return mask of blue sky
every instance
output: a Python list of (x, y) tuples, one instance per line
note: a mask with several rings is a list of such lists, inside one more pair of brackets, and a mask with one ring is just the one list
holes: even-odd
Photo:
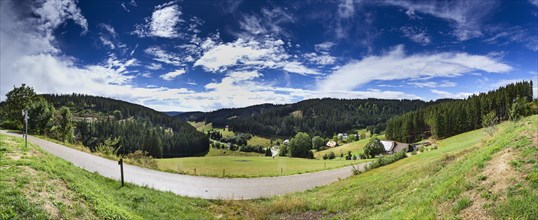
[(40, 93), (82, 93), (110, 97), (140, 104), (162, 111), (203, 111), (265, 103), (290, 103), (312, 98), (330, 97), (341, 98), (367, 98), (414, 99), (463, 98), (471, 94), (488, 91), (514, 81), (529, 80), (538, 81), (538, 0), (500, 1), (397, 1), (390, 0), (368, 1), (345, 0), (339, 1), (167, 1), (86, 1), (64, 0), (23, 1), (5, 0), (0, 2), (0, 33), (1, 53), (0, 100), (5, 100), (5, 93), (24, 82)]

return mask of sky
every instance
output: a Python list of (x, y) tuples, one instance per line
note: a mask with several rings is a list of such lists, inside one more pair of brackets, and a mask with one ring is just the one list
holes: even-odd
[(210, 111), (222, 108), (242, 107), (265, 103), (291, 103), (307, 99), (328, 97), (349, 99), (360, 98), (408, 99), (434, 100), (441, 98), (465, 98), (472, 94), (489, 91), (512, 82), (533, 80), (535, 98), (538, 92), (538, 0), (487, 1), (483, 0), (457, 1), (364, 0), (306, 1), (211, 1), (207, 0), (159, 1), (126, 0), (122, 1), (29, 0), (1, 0), (0, 8), (0, 101), (6, 100), (5, 93), (24, 83), (32, 87), (39, 93), (71, 94), (78, 93), (109, 97), (144, 105), (162, 111)]

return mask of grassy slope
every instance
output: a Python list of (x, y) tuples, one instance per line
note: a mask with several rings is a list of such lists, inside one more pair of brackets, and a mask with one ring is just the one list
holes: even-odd
[[(85, 171), (57, 158), (44, 153), (33, 146), (27, 150), (21, 149), (22, 140), (0, 135), (0, 218), (39, 218), (52, 217), (109, 218), (119, 217), (132, 218), (196, 218), (233, 217), (258, 218), (270, 217), (299, 218), (327, 217), (332, 218), (377, 219), (383, 218), (410, 219), (457, 218), (464, 207), (474, 203), (473, 198), (466, 198), (465, 193), (474, 190), (480, 191), (480, 174), (491, 165), (488, 161), (496, 157), (501, 149), (508, 149), (514, 152), (514, 159), (510, 161), (511, 167), (522, 174), (518, 183), (501, 192), (502, 200), (489, 200), (485, 208), (492, 217), (529, 219), (538, 215), (538, 167), (536, 159), (538, 155), (538, 116), (533, 116), (516, 123), (503, 123), (493, 138), (487, 137), (482, 130), (473, 131), (452, 137), (439, 142), (439, 149), (422, 153), (383, 167), (346, 179), (324, 187), (320, 187), (301, 193), (295, 193), (273, 198), (248, 201), (211, 201), (187, 198), (130, 185), (124, 188), (118, 188), (119, 183)], [(69, 208), (61, 208), (64, 202), (52, 202), (53, 207), (58, 206), (59, 214), (53, 215), (44, 200), (56, 201), (54, 195), (36, 202), (30, 199), (44, 197), (36, 186), (45, 185), (52, 181), (61, 181), (65, 186), (70, 204)], [(28, 170), (34, 170), (31, 180), (26, 174)], [(51, 184), (56, 187), (63, 184)], [(47, 190), (58, 190), (53, 187)]]
[[(158, 159), (157, 163), (160, 169), (175, 172), (194, 174), (194, 169), (196, 168), (197, 175), (212, 176), (222, 176), (223, 168), (225, 171), (225, 175), (229, 177), (250, 177), (271, 176), (288, 175), (301, 173), (312, 172), (346, 166), (348, 165), (366, 162), (367, 160), (348, 161), (342, 160), (316, 160), (282, 157), (276, 157), (274, 158), (257, 156), (259, 157), (231, 156), (219, 156), (209, 157), (204, 157), (175, 158), (165, 159)], [(283, 172), (281, 175), (281, 167)]]
[(180, 197), (170, 193), (157, 191), (128, 184), (121, 189), (118, 182), (86, 171), (47, 153), (32, 144), (27, 149), (23, 148), (23, 139), (0, 135), (0, 219), (6, 219), (19, 218), (23, 219), (94, 218), (105, 219), (151, 219), (176, 218), (180, 216), (187, 218), (211, 218), (208, 208), (212, 203), (206, 200)]
[[(345, 156), (349, 150), (350, 151), (354, 154), (356, 155), (360, 153), (363, 153), (365, 145), (368, 143), (369, 139), (370, 138), (366, 138), (361, 140), (346, 144), (334, 148), (330, 148), (325, 150), (319, 151), (314, 153), (314, 157), (318, 159), (322, 158), (324, 154), (329, 154), (329, 152), (334, 152), (338, 157), (342, 152)], [(382, 136), (378, 136), (379, 139), (384, 140), (384, 135), (380, 135)]]

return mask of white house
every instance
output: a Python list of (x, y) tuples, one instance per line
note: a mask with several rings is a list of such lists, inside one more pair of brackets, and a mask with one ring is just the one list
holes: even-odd
[(395, 142), (393, 141), (381, 141), (382, 145), (383, 144), (385, 151), (385, 152), (389, 152), (392, 151), (393, 147), (394, 149)]
[(336, 147), (337, 145), (337, 143), (333, 140), (329, 140), (326, 144), (326, 146), (332, 148), (332, 147)]
[(285, 139), (283, 142), (283, 144), (288, 145), (289, 143), (289, 139)]

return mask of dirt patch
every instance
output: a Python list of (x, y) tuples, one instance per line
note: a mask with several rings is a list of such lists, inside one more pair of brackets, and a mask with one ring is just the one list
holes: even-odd
[[(19, 167), (23, 170), (24, 175), (31, 176), (31, 180), (24, 187), (22, 191), (26, 198), (32, 203), (41, 205), (44, 210), (54, 219), (73, 218), (72, 213), (76, 212), (75, 207), (84, 210), (89, 210), (89, 207), (83, 202), (77, 199), (75, 193), (68, 189), (67, 185), (63, 180), (59, 179), (50, 178), (50, 176), (44, 172), (36, 170), (30, 167), (24, 166)], [(89, 217), (94, 216), (90, 213), (84, 213), (85, 217)]]
[(17, 161), (17, 160), (21, 159), (22, 155), (18, 153), (7, 153), (6, 156), (9, 160)]
[(488, 205), (491, 202), (503, 201), (506, 199), (505, 194), (506, 189), (516, 183), (518, 179), (522, 178), (522, 174), (513, 169), (510, 165), (510, 161), (515, 160), (515, 155), (513, 149), (507, 148), (494, 155), (492, 159), (478, 176), (479, 186), (472, 190), (466, 191), (461, 197), (467, 197), (473, 202), (470, 206), (462, 210), (458, 215), (463, 219), (492, 219), (492, 217), (484, 207)]

